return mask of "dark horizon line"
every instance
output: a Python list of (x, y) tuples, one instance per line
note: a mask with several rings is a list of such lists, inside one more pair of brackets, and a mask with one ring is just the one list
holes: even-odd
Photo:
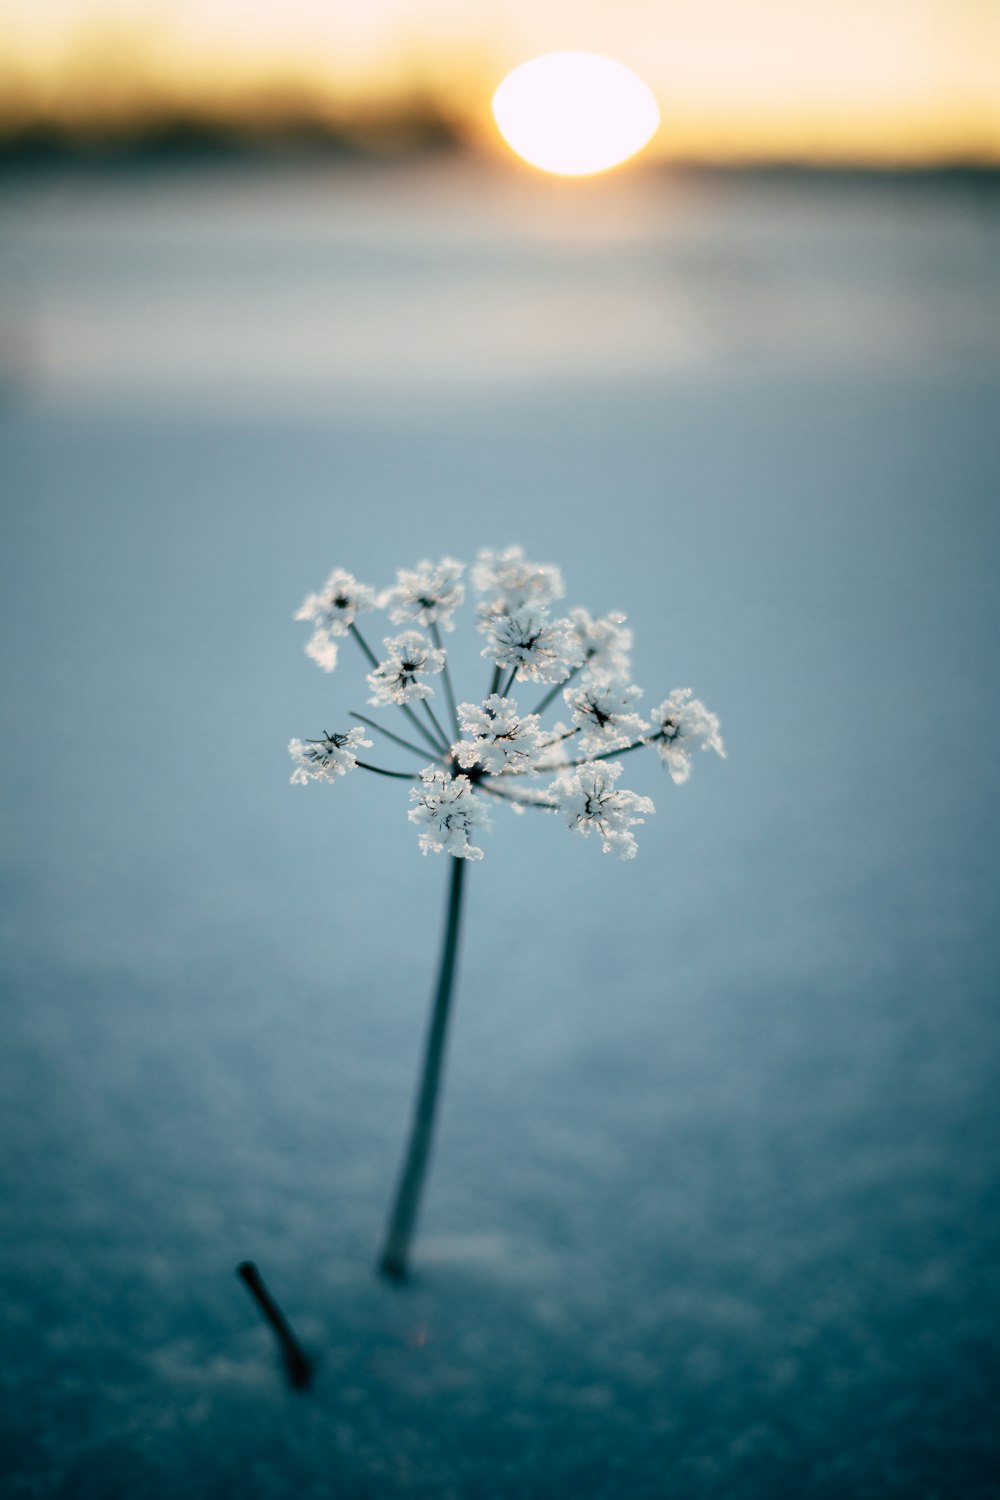
[[(309, 117), (254, 126), (245, 122), (222, 122), (187, 116), (167, 117), (124, 129), (77, 129), (53, 123), (32, 123), (0, 135), (0, 171), (76, 166), (114, 169), (163, 165), (265, 163), (285, 155), (322, 160), (385, 162), (445, 153), (482, 158), (484, 150), (443, 117), (423, 112), (343, 127)], [(652, 158), (644, 164), (646, 171), (795, 176), (825, 176), (837, 179), (963, 179), (1000, 183), (1000, 160), (969, 154), (908, 160), (814, 157), (805, 152), (800, 156), (684, 156)]]

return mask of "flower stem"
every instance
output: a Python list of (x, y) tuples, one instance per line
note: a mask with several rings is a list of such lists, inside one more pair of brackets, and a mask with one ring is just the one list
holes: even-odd
[(421, 701), (436, 732), (440, 739), (441, 743), (439, 747), (439, 751), (446, 752), (449, 748), (449, 743), (448, 738), (433, 711), (427, 699), (426, 698)]
[(501, 691), (500, 696), (506, 698), (509, 694), (516, 677), (519, 665), (515, 664), (504, 687)]
[(349, 716), (354, 717), (378, 733), (391, 740), (402, 747), (410, 750), (422, 758), (426, 758), (427, 750), (385, 728), (375, 721), (355, 711), (349, 711)]
[(479, 783), (479, 790), (484, 793), (523, 807), (535, 806), (555, 811), (557, 806), (551, 801), (543, 797), (538, 797), (528, 794), (523, 796), (519, 796), (493, 785), (492, 781), (499, 778), (488, 779), (484, 777)]
[(465, 859), (452, 856), (452, 867), (444, 936), (429, 1029), (426, 1039), (421, 1079), (414, 1109), (407, 1149), (399, 1178), (385, 1242), (379, 1261), (379, 1271), (398, 1282), (407, 1280), (410, 1250), (431, 1150), (445, 1051), (449, 1013), (455, 977), (459, 940)]
[(360, 760), (356, 760), (356, 763), (359, 768), (384, 776), (399, 779), (406, 779), (412, 781), (417, 779), (417, 773), (397, 772), (378, 767)]
[(556, 770), (568, 768), (574, 768), (597, 761), (601, 761), (617, 757), (648, 745), (652, 745), (663, 738), (662, 731), (644, 738), (640, 739), (628, 745), (587, 757), (571, 761), (560, 762), (546, 767), (546, 770)]
[(575, 676), (582, 670), (582, 664), (573, 668), (563, 680), (553, 685), (532, 711), (535, 714), (540, 715)]
[(247, 1261), (237, 1266), (237, 1274), (247, 1287), (275, 1334), (283, 1355), (290, 1384), (296, 1389), (305, 1389), (311, 1382), (313, 1372), (311, 1363), (301, 1347), (281, 1309), (265, 1285), (257, 1267), (253, 1262)]
[[(458, 716), (457, 705), (446, 656), (443, 668), (443, 683), (454, 727), (456, 739), (461, 737), (461, 731)], [(429, 626), (435, 647), (439, 650), (444, 650), (438, 625), (436, 621)]]

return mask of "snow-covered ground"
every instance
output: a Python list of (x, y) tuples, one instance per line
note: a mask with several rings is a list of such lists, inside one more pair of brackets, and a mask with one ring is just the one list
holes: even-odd
[[(1000, 458), (1000, 196), (995, 189), (624, 177), (582, 187), (445, 163), (433, 167), (10, 178), (0, 189), (0, 466), (4, 503), (4, 986), (1, 1462), (10, 1496), (603, 1497), (987, 1497), (996, 1471), (1000, 1252), (996, 879), (1000, 725), (996, 688)], [(338, 728), (367, 695), (360, 660), (327, 677), (307, 660), (293, 610), (336, 562), (379, 585), (416, 558), (516, 541), (565, 570), (571, 603), (628, 611), (647, 706), (689, 684), (722, 716), (729, 758), (702, 757), (685, 788), (636, 755), (622, 780), (657, 802), (633, 863), (620, 865), (547, 819), (500, 817), (469, 877), (468, 923), (440, 1136), (411, 1289), (383, 1286), (371, 1270), (405, 1131), (439, 931), (446, 864), (419, 854), (402, 784), (356, 775), (331, 787), (289, 788), (288, 738)], [(320, 1368), (311, 1394), (287, 1391), (271, 1340), (233, 1271), (257, 1260)], [(455, 638), (462, 696), (478, 696), (488, 675), (467, 610)]]

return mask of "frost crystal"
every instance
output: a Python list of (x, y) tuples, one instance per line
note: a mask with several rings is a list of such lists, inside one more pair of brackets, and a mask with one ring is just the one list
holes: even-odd
[[(398, 715), (395, 727), (353, 714), (391, 744), (383, 764), (356, 760), (356, 750), (373, 745), (361, 728), (308, 741), (292, 740), (293, 782), (332, 781), (358, 766), (412, 787), (410, 818), (420, 828), (420, 849), (479, 860), (475, 830), (490, 826), (490, 803), (505, 804), (514, 814), (534, 810), (560, 813), (570, 827), (588, 836), (596, 828), (605, 851), (629, 860), (636, 854), (633, 830), (654, 807), (649, 798), (617, 787), (621, 771), (619, 757), (655, 749), (676, 784), (688, 781), (695, 750), (710, 749), (725, 755), (718, 720), (689, 689), (675, 690), (645, 720), (636, 706), (643, 694), (630, 675), (631, 630), (620, 612), (596, 617), (580, 606), (557, 618), (549, 610), (565, 591), (558, 567), (529, 561), (521, 547), (480, 551), (469, 575), (477, 596), (478, 629), (487, 633), (482, 655), (494, 665), (486, 698), (459, 700), (440, 630), (452, 631), (454, 610), (463, 602), (465, 565), (450, 556), (398, 570), (395, 584), (379, 595), (341, 568), (334, 569), (319, 592), (308, 596), (296, 616), (315, 628), (306, 651), (327, 671), (336, 664), (339, 639), (349, 636), (368, 664), (369, 703)], [(385, 659), (378, 661), (354, 617), (373, 608), (385, 608), (402, 632), (384, 639)], [(536, 693), (517, 692), (532, 711), (522, 712), (512, 693), (514, 682), (541, 684)], [(435, 702), (430, 679), (438, 673), (443, 701)], [(551, 723), (566, 703), (569, 721)]]
[(493, 659), (499, 667), (516, 668), (517, 679), (553, 684), (564, 681), (581, 660), (578, 639), (565, 619), (549, 620), (542, 611), (521, 608), (512, 613), (496, 615), (488, 622), (489, 643), (481, 652), (482, 656)]
[(638, 687), (618, 682), (598, 682), (565, 688), (563, 696), (572, 713), (573, 722), (581, 729), (580, 748), (585, 756), (625, 747), (644, 736), (650, 727), (639, 715), (631, 711), (631, 706), (642, 694)]
[(676, 784), (683, 784), (690, 776), (693, 753), (698, 749), (715, 751), (724, 758), (725, 754), (718, 716), (706, 709), (701, 701), (692, 697), (692, 689), (676, 689), (650, 716), (659, 728), (655, 743), (660, 756)]
[(346, 635), (357, 614), (375, 608), (376, 598), (374, 589), (357, 581), (352, 574), (338, 567), (329, 576), (320, 592), (308, 594), (294, 618), (310, 621), (314, 624), (314, 634), (305, 648), (308, 655), (327, 671), (332, 671), (336, 665), (338, 649), (333, 637)]
[(473, 739), (461, 741), (453, 747), (457, 762), (467, 769), (477, 765), (490, 774), (527, 772), (535, 767), (540, 747), (540, 720), (537, 714), (519, 715), (516, 701), (493, 693), (479, 706), (469, 703), (458, 704), (458, 714), (461, 727)]
[(491, 617), (500, 614), (508, 614), (529, 606), (543, 608), (563, 596), (565, 591), (561, 573), (557, 566), (526, 561), (522, 547), (512, 546), (500, 552), (489, 549), (480, 550), (472, 570), (472, 582), (477, 592), (484, 596), (479, 606), (480, 629), (488, 629)]
[(451, 776), (441, 768), (430, 766), (420, 772), (421, 786), (410, 791), (410, 796), (416, 805), (408, 811), (409, 820), (423, 828), (418, 840), (423, 854), (446, 852), (456, 857), (477, 860), (483, 858), (483, 851), (472, 843), (470, 837), (479, 829), (488, 830), (492, 824), (482, 798), (476, 795), (469, 778), (463, 775)]
[(570, 827), (587, 836), (596, 829), (601, 836), (603, 853), (612, 853), (622, 859), (632, 859), (636, 853), (636, 842), (630, 828), (646, 821), (642, 814), (655, 812), (652, 800), (628, 790), (618, 791), (615, 787), (622, 767), (601, 762), (589, 762), (565, 772), (549, 787), (550, 796)]
[(292, 784), (306, 785), (310, 779), (330, 782), (356, 768), (357, 761), (353, 751), (363, 747), (371, 748), (373, 743), (359, 726), (342, 734), (325, 734), (321, 740), (302, 741), (296, 738), (289, 741), (289, 752), (296, 764), (291, 780)]
[(378, 706), (393, 704), (403, 705), (434, 695), (430, 685), (418, 680), (419, 675), (441, 673), (447, 656), (443, 650), (435, 649), (419, 631), (406, 631), (395, 637), (385, 637), (384, 644), (389, 656), (366, 678), (374, 693), (369, 702)]
[(385, 592), (380, 602), (389, 609), (389, 619), (398, 625), (412, 619), (425, 627), (437, 624), (449, 631), (454, 629), (453, 612), (464, 600), (464, 586), (460, 581), (464, 571), (464, 564), (446, 556), (435, 564), (423, 560), (412, 570), (398, 569), (396, 585)]
[(586, 609), (578, 607), (569, 612), (568, 618), (579, 640), (583, 656), (584, 680), (628, 677), (631, 671), (630, 657), (633, 641), (632, 631), (625, 626), (625, 615), (616, 611), (598, 619), (593, 618)]

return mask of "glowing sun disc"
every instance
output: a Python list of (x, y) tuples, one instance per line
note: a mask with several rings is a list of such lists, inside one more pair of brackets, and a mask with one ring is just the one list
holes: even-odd
[(659, 110), (650, 89), (627, 67), (605, 56), (584, 52), (558, 52), (537, 57), (517, 67), (499, 84), (491, 105), (500, 132), (512, 149), (529, 163), (547, 172), (575, 176), (604, 171), (625, 161), (647, 144), (659, 125)]

